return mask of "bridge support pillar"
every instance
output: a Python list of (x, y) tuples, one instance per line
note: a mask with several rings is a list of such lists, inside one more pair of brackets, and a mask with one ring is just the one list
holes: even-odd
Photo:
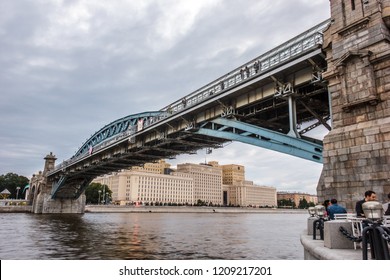
[(390, 26), (386, 25), (381, 11), (390, 4), (390, 0), (380, 1), (348, 1), (336, 0), (331, 2), (331, 10), (332, 24), (325, 32), (323, 48), (326, 54), (327, 70), (323, 76), (329, 83), (333, 124), (333, 130), (324, 138), (324, 165), (320, 181), (317, 188), (318, 195), (320, 200), (328, 199), (333, 197), (350, 210), (354, 210), (356, 201), (361, 200), (366, 190), (372, 190), (376, 192), (379, 201), (383, 201), (386, 194), (390, 192), (390, 78)]
[(46, 177), (47, 172), (54, 169), (56, 157), (51, 153), (45, 157), (45, 162), (44, 171), (33, 177), (30, 182), (30, 186), (32, 186), (32, 212), (36, 214), (55, 213), (84, 213), (86, 201), (85, 195), (83, 193), (78, 199), (52, 199), (52, 184), (48, 182), (47, 175)]
[(33, 213), (37, 214), (41, 214), (70, 213), (80, 214), (84, 213), (85, 207), (86, 202), (85, 195), (81, 195), (78, 199), (52, 199), (50, 194), (44, 193), (40, 193), (34, 202), (33, 207)]

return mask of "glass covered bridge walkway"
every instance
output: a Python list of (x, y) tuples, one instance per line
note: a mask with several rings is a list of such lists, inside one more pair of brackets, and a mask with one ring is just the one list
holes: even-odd
[(327, 86), (322, 79), (321, 74), (327, 66), (322, 52), (323, 32), (331, 21), (327, 20), (266, 53), (231, 71), (199, 89), (157, 111), (132, 114), (108, 124), (91, 136), (71, 158), (56, 166), (46, 174), (51, 190), (51, 198), (56, 199), (77, 199), (91, 180), (97, 176), (165, 158), (171, 158), (179, 154), (193, 153), (202, 148), (210, 149), (221, 148), (227, 141), (238, 141), (288, 154), (320, 163), (322, 162), (322, 142), (305, 136), (307, 132), (321, 125), (331, 130), (326, 121), (330, 119), (329, 100)]

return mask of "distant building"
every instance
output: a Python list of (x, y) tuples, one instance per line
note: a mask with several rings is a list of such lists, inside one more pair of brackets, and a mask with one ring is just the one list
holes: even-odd
[(130, 204), (157, 204), (194, 204), (193, 189), (193, 179), (190, 175), (177, 172), (171, 172), (170, 168), (170, 164), (162, 160), (155, 163), (146, 163), (143, 167), (135, 166), (123, 171), (99, 177), (93, 180), (93, 182), (107, 185), (112, 192), (112, 201), (117, 204), (123, 205)]
[(232, 185), (224, 185), (224, 191), (227, 192), (225, 204), (229, 205), (238, 206), (268, 207), (277, 207), (276, 194), (276, 188), (272, 187), (254, 185), (253, 182), (247, 181), (242, 182), (238, 182)]
[(165, 162), (165, 160), (159, 160), (158, 162), (154, 163), (147, 163), (142, 166), (134, 166), (129, 169), (132, 170), (137, 171), (148, 172), (158, 174), (165, 174), (166, 170), (170, 168), (170, 164)]
[(180, 172), (189, 174), (193, 177), (194, 181), (194, 197), (196, 203), (199, 200), (216, 205), (223, 205), (222, 192), (222, 170), (219, 166), (215, 166), (208, 164), (200, 164), (187, 163), (183, 164), (177, 164), (177, 171)]
[(244, 182), (245, 180), (245, 167), (241, 165), (231, 164), (227, 165), (222, 165), (223, 183), (224, 184), (228, 185), (232, 185), (239, 182)]
[(283, 200), (289, 200), (294, 202), (297, 208), (300, 202), (300, 201), (304, 199), (309, 203), (311, 202), (315, 204), (318, 204), (318, 198), (316, 195), (306, 194), (308, 193), (292, 192), (277, 192), (277, 199), (278, 201)]
[(224, 204), (238, 206), (268, 207), (277, 207), (276, 192), (276, 188), (272, 187), (262, 186), (256, 185), (251, 181), (245, 181), (245, 167), (241, 165), (231, 164), (227, 165), (222, 165), (224, 189)]
[(177, 165), (177, 170), (171, 169), (169, 164), (162, 160), (155, 163), (148, 163), (141, 167), (133, 167), (129, 169), (96, 178), (93, 182), (107, 185), (112, 192), (112, 202), (123, 205), (130, 204), (195, 204), (200, 200), (208, 204), (219, 205), (250, 206), (267, 206), (272, 207), (277, 205), (276, 196), (276, 189), (272, 187), (254, 185), (252, 181), (245, 181), (245, 170), (244, 166), (233, 164), (225, 165), (221, 165), (216, 161), (209, 162), (208, 164), (200, 164), (186, 163)]
[(173, 172), (170, 174), (162, 174), (143, 171), (127, 170), (112, 175), (108, 175), (96, 178), (93, 182), (97, 183), (106, 184), (112, 191), (112, 202), (122, 205), (131, 204), (157, 204), (155, 203), (164, 204), (194, 204), (194, 181), (191, 175), (178, 172)]

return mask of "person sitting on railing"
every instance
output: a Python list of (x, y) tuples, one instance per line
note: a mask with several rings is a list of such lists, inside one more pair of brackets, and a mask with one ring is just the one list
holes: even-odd
[(335, 218), (334, 214), (346, 214), (347, 212), (345, 208), (337, 204), (337, 199), (333, 198), (330, 202), (331, 204), (328, 208), (329, 218), (332, 220), (336, 219)]

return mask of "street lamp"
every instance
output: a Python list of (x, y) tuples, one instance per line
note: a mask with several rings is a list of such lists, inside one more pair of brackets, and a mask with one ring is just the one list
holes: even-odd
[(102, 198), (103, 200), (102, 201), (104, 205), (105, 203), (105, 185), (103, 185), (103, 194)]
[(101, 190), (98, 190), (99, 195), (98, 202), (98, 206), (100, 203), (100, 198)]
[(322, 205), (317, 205), (313, 208), (315, 208), (316, 214), (319, 218), (323, 218), (325, 214), (325, 207)]
[(19, 186), (17, 187), (16, 188), (17, 192), (16, 195), (16, 199), (18, 199), (18, 196), (20, 188)]
[(316, 213), (316, 211), (315, 207), (310, 207), (309, 206), (308, 211), (311, 217), (314, 217)]
[(105, 201), (107, 205), (108, 203), (108, 198), (109, 194), (107, 191), (105, 195)]
[(374, 220), (374, 221), (382, 219), (383, 215), (383, 209), (382, 204), (377, 201), (368, 201), (364, 203), (363, 203), (362, 207), (366, 218), (369, 219)]

